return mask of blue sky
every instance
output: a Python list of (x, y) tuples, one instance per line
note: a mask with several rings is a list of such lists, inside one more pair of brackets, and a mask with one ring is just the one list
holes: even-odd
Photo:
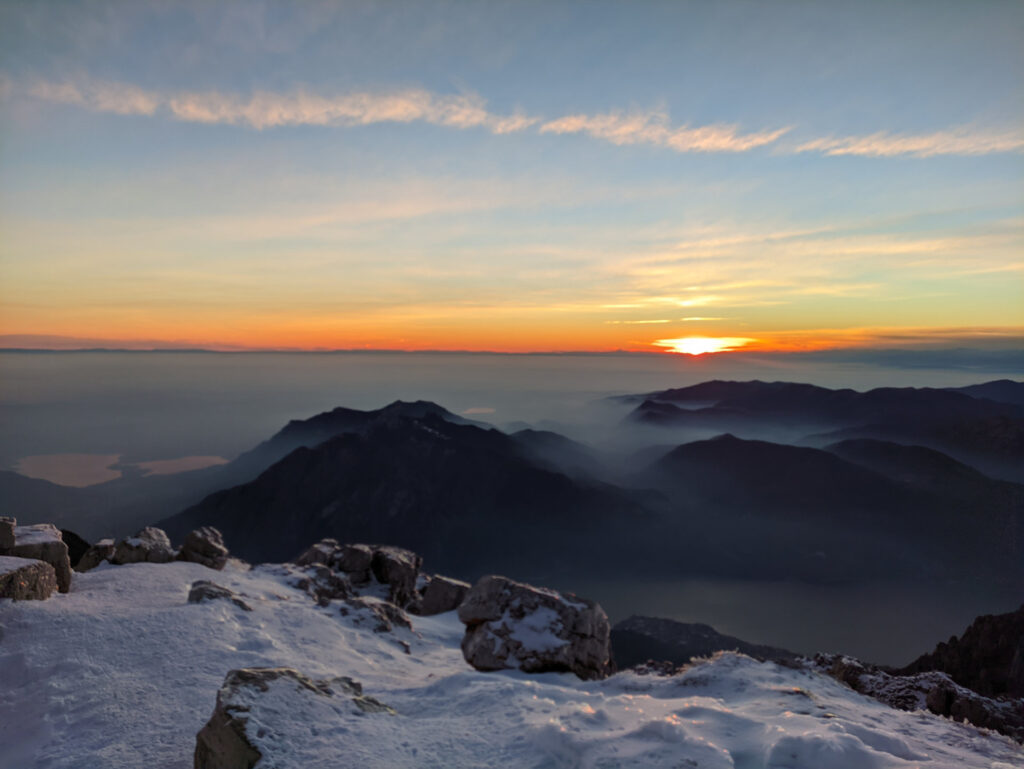
[(1024, 98), (1024, 7), (1019, 3), (526, 3), (6, 3), (0, 12), (0, 330), (9, 340), (45, 336), (277, 347), (431, 347), (485, 349), (656, 349), (657, 340), (692, 336), (728, 337), (779, 349), (933, 341), (1018, 343), (1024, 334)]

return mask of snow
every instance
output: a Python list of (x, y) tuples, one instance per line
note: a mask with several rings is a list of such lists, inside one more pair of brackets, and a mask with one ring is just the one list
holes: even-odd
[[(348, 675), (363, 684), (364, 693), (394, 708), (398, 715), (357, 712), (345, 696), (330, 698), (272, 685), (258, 706), (275, 727), (253, 738), (265, 755), (261, 767), (535, 767), (539, 768), (684, 767), (754, 769), (900, 769), (1007, 768), (1024, 765), (1024, 751), (1010, 739), (926, 713), (896, 711), (812, 670), (785, 668), (732, 653), (720, 654), (669, 678), (622, 673), (603, 681), (585, 682), (570, 674), (480, 673), (467, 666), (458, 647), (464, 631), (454, 612), (432, 617), (413, 617), (414, 632), (378, 634), (341, 616), (336, 605), (319, 608), (309, 596), (290, 586), (287, 570), (264, 568), (247, 571), (233, 563), (218, 574), (196, 563), (176, 562), (165, 564), (104, 565), (75, 576), (72, 591), (44, 601), (0, 602), (0, 769), (155, 766), (176, 769), (191, 767), (196, 734), (209, 718), (227, 670), (242, 667), (292, 667), (316, 680)], [(185, 602), (192, 581), (209, 578), (239, 594), (254, 610), (246, 613), (227, 601)], [(411, 646), (408, 655), (395, 639), (399, 637)]]
[(51, 542), (63, 542), (60, 532), (50, 524), (35, 524), (37, 525), (16, 526), (15, 529), (16, 546), (44, 544)]
[(504, 616), (498, 621), (489, 623), (493, 629), (502, 625), (513, 628), (508, 637), (519, 642), (526, 652), (545, 652), (555, 650), (569, 643), (568, 639), (560, 638), (557, 634), (563, 627), (559, 613), (548, 607), (539, 607), (521, 619), (516, 620), (511, 617), (511, 610), (505, 612)]
[(0, 556), (0, 574), (4, 574), (15, 571), (31, 564), (38, 563), (38, 560), (12, 556)]

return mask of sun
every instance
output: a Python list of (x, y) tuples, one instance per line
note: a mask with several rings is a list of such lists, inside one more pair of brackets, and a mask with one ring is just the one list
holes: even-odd
[(732, 337), (706, 337), (695, 336), (675, 339), (664, 339), (655, 341), (653, 345), (674, 353), (681, 353), (696, 356), (708, 353), (727, 352), (743, 347), (756, 340), (750, 338)]

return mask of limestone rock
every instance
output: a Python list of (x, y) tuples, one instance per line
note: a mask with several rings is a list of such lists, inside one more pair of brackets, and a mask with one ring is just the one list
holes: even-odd
[(39, 524), (30, 526), (15, 526), (15, 545), (7, 550), (7, 555), (44, 561), (53, 567), (59, 591), (65, 593), (70, 590), (71, 580), (71, 569), (67, 546), (63, 541), (59, 530), (51, 524)]
[(338, 549), (338, 543), (336, 539), (330, 538), (326, 538), (311, 546), (298, 557), (295, 562), (301, 566), (313, 564), (319, 564), (330, 565), (335, 553)]
[(229, 600), (244, 611), (252, 611), (251, 607), (244, 601), (234, 591), (206, 580), (200, 580), (192, 583), (187, 599), (189, 603), (201, 603), (205, 601), (223, 599)]
[(91, 546), (81, 558), (74, 569), (79, 572), (85, 572), (94, 568), (104, 561), (109, 561), (115, 553), (115, 543), (113, 539), (109, 538), (105, 538), (100, 540)]
[(422, 561), (420, 556), (408, 550), (396, 547), (381, 546), (374, 549), (372, 563), (372, 571), (378, 582), (389, 585), (389, 601), (400, 607), (405, 607), (417, 597), (416, 583)]
[(178, 557), (179, 560), (199, 563), (212, 569), (222, 570), (228, 560), (229, 552), (224, 544), (221, 532), (214, 527), (204, 526), (189, 533), (186, 537)]
[[(194, 756), (194, 769), (250, 769), (265, 758), (268, 766), (283, 766), (288, 757), (271, 754), (275, 745), (301, 746), (310, 741), (304, 731), (337, 730), (342, 725), (333, 721), (363, 714), (394, 714), (394, 710), (375, 699), (363, 694), (361, 685), (347, 676), (326, 680), (313, 680), (291, 668), (244, 668), (230, 671), (217, 694), (215, 709), (209, 721), (197, 735)], [(312, 722), (296, 719), (281, 719), (282, 702), (299, 703), (302, 712), (311, 712)], [(339, 698), (348, 698), (351, 708), (338, 708)]]
[(16, 519), (12, 517), (0, 516), (0, 553), (14, 547), (15, 543), (15, 529), (17, 525)]
[(417, 613), (423, 616), (430, 616), (454, 610), (461, 604), (471, 587), (468, 583), (438, 575), (430, 578), (422, 592), (422, 598), (419, 603)]
[(143, 562), (158, 563), (167, 563), (174, 559), (175, 553), (165, 532), (161, 529), (153, 527), (146, 527), (130, 538), (123, 540), (117, 544), (114, 554), (110, 561), (115, 564), (127, 564)]
[(57, 587), (56, 575), (53, 566), (40, 560), (0, 555), (0, 598), (9, 598), (15, 600), (43, 600), (49, 598)]
[(481, 578), (469, 591), (458, 610), (458, 617), (467, 627), (462, 643), (463, 654), (468, 663), (480, 670), (517, 668), (526, 672), (570, 671), (583, 679), (602, 679), (612, 672), (609, 621), (603, 609), (592, 601), (516, 582), (504, 577), (491, 575)]

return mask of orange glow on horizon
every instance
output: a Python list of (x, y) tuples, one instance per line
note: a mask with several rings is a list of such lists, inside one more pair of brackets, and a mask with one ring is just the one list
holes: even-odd
[(757, 340), (751, 338), (735, 337), (714, 337), (692, 336), (682, 338), (657, 340), (653, 344), (672, 353), (678, 353), (696, 356), (705, 354), (732, 351), (744, 347)]

